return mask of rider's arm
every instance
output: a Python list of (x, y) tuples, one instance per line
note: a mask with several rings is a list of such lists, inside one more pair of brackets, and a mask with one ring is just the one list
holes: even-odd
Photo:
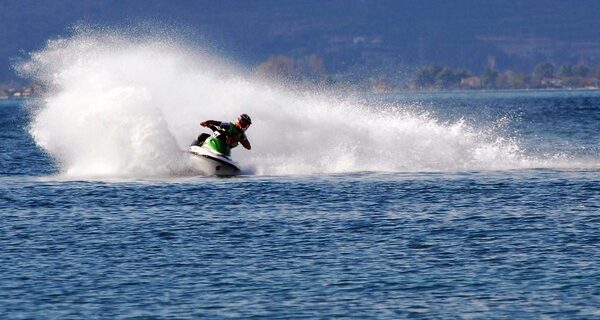
[(251, 148), (251, 146), (249, 140), (245, 139), (241, 141), (240, 142), (244, 148), (248, 149), (249, 151)]
[(211, 126), (219, 126), (221, 125), (221, 121), (211, 120), (207, 120), (200, 123), (200, 125), (204, 127)]

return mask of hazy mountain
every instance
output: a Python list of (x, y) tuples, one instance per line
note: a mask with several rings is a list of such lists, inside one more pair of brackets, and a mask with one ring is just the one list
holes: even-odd
[(281, 0), (197, 1), (175, 0), (115, 0), (93, 1), (65, 0), (0, 0), (0, 82), (15, 79), (14, 72), (10, 69), (11, 59), (25, 56), (26, 52), (43, 47), (47, 39), (68, 33), (69, 27), (79, 23), (125, 27), (147, 21), (187, 28), (207, 37), (211, 43), (241, 62), (253, 66), (267, 59), (270, 55), (281, 54), (295, 57), (316, 54), (323, 58), (328, 72), (362, 77), (375, 73), (399, 74), (416, 66), (433, 63), (466, 68), (477, 72), (490, 64), (503, 68), (530, 70), (533, 64), (548, 60), (557, 63), (598, 63), (600, 59), (600, 0), (529, 0), (495, 1), (477, 0), (437, 1)]

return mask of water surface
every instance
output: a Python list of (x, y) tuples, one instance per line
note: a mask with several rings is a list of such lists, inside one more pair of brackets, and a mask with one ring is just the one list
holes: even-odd
[(600, 172), (598, 168), (600, 132), (600, 96), (595, 92), (545, 92), (537, 93), (488, 93), (428, 95), (392, 95), (376, 97), (412, 105), (415, 109), (432, 113), (440, 121), (463, 119), (475, 127), (489, 127), (503, 117), (509, 119), (495, 133), (518, 140), (525, 153), (538, 159), (560, 155), (560, 165), (496, 170), (382, 171), (278, 175), (249, 174), (229, 180), (198, 176), (78, 178), (61, 174), (61, 165), (39, 148), (27, 131), (32, 116), (21, 101), (0, 101), (0, 218), (0, 313), (4, 319), (77, 319), (298, 318), (399, 318), (454, 319), (458, 318), (583, 319), (600, 318), (600, 248)]

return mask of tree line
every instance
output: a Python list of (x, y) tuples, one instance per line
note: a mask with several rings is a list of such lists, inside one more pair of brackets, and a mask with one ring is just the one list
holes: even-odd
[(393, 77), (394, 71), (389, 69), (386, 75), (334, 74), (328, 72), (324, 60), (318, 54), (310, 54), (305, 56), (293, 57), (282, 55), (271, 56), (265, 61), (256, 66), (255, 72), (262, 77), (278, 80), (285, 80), (302, 83), (333, 84), (341, 79), (346, 84), (350, 83), (359, 87), (371, 88), (376, 91), (386, 91), (400, 89), (431, 90), (478, 89), (529, 89), (552, 88), (600, 88), (600, 64), (591, 67), (584, 64), (565, 64), (558, 66), (550, 62), (545, 62), (535, 65), (531, 72), (527, 72), (508, 70), (498, 70), (489, 67), (479, 74), (474, 73), (462, 68), (453, 68), (436, 64), (417, 67), (413, 72), (398, 74)]
[(545, 62), (536, 65), (530, 73), (518, 72), (511, 70), (500, 71), (487, 67), (480, 75), (476, 75), (469, 71), (460, 68), (456, 69), (438, 65), (430, 65), (417, 68), (412, 76), (410, 86), (415, 89), (524, 89), (547, 88), (571, 88), (600, 87), (600, 63), (592, 68), (582, 64), (573, 65), (565, 64), (558, 67), (550, 62)]

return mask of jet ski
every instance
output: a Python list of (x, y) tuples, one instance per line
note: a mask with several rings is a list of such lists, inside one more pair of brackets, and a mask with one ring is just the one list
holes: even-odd
[(223, 176), (221, 177), (234, 176), (240, 174), (240, 167), (238, 163), (232, 160), (229, 156), (212, 149), (209, 143), (205, 143), (210, 136), (211, 135), (205, 133), (200, 135), (196, 141), (188, 148), (188, 152), (192, 155), (199, 170), (210, 176)]

